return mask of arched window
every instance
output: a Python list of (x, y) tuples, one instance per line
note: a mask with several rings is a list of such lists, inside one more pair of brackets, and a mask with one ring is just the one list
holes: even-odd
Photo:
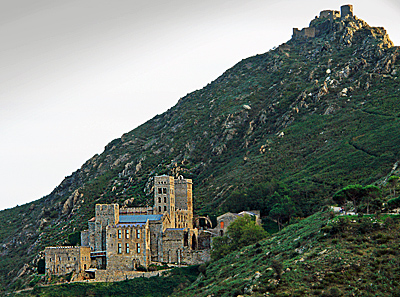
[(220, 223), (220, 228), (223, 229), (224, 229), (224, 223), (222, 220)]
[(159, 206), (159, 212), (161, 212), (161, 206)]
[(158, 197), (158, 203), (161, 203), (161, 197)]
[(164, 211), (167, 211), (167, 207), (165, 205), (164, 207)]
[(164, 203), (168, 202), (166, 201), (166, 197), (164, 197)]

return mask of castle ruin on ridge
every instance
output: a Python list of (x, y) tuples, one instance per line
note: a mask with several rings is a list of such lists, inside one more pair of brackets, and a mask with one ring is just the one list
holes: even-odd
[[(45, 252), (46, 274), (63, 275), (71, 272), (88, 274), (94, 279), (103, 272), (112, 273), (123, 271), (134, 271), (141, 267), (147, 268), (151, 264), (165, 263), (188, 264), (197, 264), (207, 262), (210, 257), (210, 233), (192, 224), (198, 222), (198, 218), (193, 219), (192, 180), (181, 177), (176, 178), (164, 175), (154, 177), (154, 207), (120, 208), (118, 204), (95, 204), (95, 216), (88, 221), (88, 229), (81, 232), (81, 246), (71, 247), (46, 247)], [(210, 220), (207, 225), (211, 228)]]
[[(341, 8), (340, 12), (335, 10), (324, 10), (320, 12), (319, 19), (329, 19), (331, 23), (336, 19), (340, 19), (338, 18), (344, 19), (348, 17), (353, 17), (353, 5), (342, 5)], [(317, 28), (313, 27), (307, 27), (300, 30), (297, 28), (293, 28), (293, 33), (292, 38), (296, 39), (307, 38), (315, 38), (319, 33)]]

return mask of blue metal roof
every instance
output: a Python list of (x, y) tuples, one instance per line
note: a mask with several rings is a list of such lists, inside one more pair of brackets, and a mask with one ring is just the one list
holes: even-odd
[(119, 227), (132, 227), (143, 226), (146, 224), (144, 223), (119, 223), (114, 226)]
[(120, 215), (119, 218), (119, 223), (144, 223), (148, 220), (150, 221), (154, 221), (161, 220), (163, 216), (164, 215)]

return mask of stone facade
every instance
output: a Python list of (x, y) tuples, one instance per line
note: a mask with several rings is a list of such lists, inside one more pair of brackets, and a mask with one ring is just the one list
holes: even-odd
[(90, 252), (90, 248), (86, 247), (61, 246), (63, 247), (45, 247), (45, 254), (46, 272), (50, 274), (59, 275), (66, 274), (72, 272), (79, 273), (83, 272), (90, 267), (91, 263)]
[(107, 269), (112, 270), (118, 270), (129, 271), (136, 270), (138, 266), (142, 266), (146, 267), (149, 265), (151, 256), (150, 253), (150, 239), (149, 220), (144, 223), (121, 223), (107, 227), (107, 243), (106, 247), (107, 253)]
[[(118, 204), (95, 204), (95, 217), (88, 221), (88, 229), (81, 232), (81, 247), (71, 247), (67, 249), (57, 248), (45, 248), (52, 251), (46, 259), (46, 266), (49, 260), (48, 273), (64, 274), (73, 271), (78, 273), (86, 271), (93, 279), (98, 275), (109, 275), (115, 273), (135, 271), (141, 266), (146, 267), (153, 263), (199, 264), (210, 259), (210, 241), (211, 234), (193, 227), (192, 179), (185, 179), (181, 176), (176, 179), (166, 175), (154, 177), (154, 207), (120, 208)], [(68, 261), (64, 260), (55, 266), (53, 258), (67, 259), (66, 250), (70, 250), (69, 255), (77, 251), (86, 253), (84, 258), (76, 256), (70, 257)]]

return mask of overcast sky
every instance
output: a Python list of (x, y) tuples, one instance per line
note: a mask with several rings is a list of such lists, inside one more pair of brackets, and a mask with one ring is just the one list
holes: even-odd
[[(57, 185), (96, 153), (101, 153), (107, 143), (174, 105), (183, 96), (206, 85), (242, 59), (265, 52), (290, 39), (293, 27), (304, 28), (323, 9), (339, 9), (344, 2), (337, 1), (311, 0), (233, 0), (229, 1), (213, 0), (156, 0), (0, 0), (0, 187), (0, 210), (38, 199), (50, 193)], [(398, 0), (374, 1), (358, 0), (352, 2), (355, 14), (372, 25), (385, 27), (396, 45), (400, 45), (400, 5)]]

